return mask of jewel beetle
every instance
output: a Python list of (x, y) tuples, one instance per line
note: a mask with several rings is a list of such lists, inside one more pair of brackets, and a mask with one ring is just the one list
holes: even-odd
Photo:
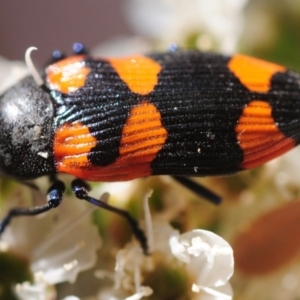
[(300, 142), (300, 75), (282, 66), (239, 54), (231, 56), (200, 52), (195, 50), (180, 50), (142, 55), (133, 55), (121, 58), (99, 58), (90, 56), (80, 44), (76, 44), (74, 55), (66, 57), (57, 51), (53, 60), (44, 70), (41, 78), (33, 72), (0, 96), (0, 174), (21, 181), (48, 175), (52, 181), (45, 206), (24, 209), (18, 208), (11, 210), (0, 225), (0, 234), (14, 216), (40, 214), (59, 205), (62, 200), (65, 187), (56, 177), (56, 173), (66, 173), (75, 176), (72, 187), (76, 197), (113, 211), (125, 216), (146, 251), (146, 239), (135, 221), (127, 212), (111, 206), (89, 196), (86, 181), (124, 181), (152, 175), (171, 175), (188, 187), (213, 198), (207, 189), (198, 186), (186, 177), (224, 175), (259, 166), (291, 149)]

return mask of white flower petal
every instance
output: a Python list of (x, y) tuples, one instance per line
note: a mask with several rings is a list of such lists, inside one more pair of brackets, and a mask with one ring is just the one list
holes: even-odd
[(101, 290), (98, 294), (97, 296), (97, 300), (124, 300), (126, 297), (125, 293), (123, 291), (114, 289), (115, 288), (101, 288)]
[(153, 223), (153, 230), (154, 240), (153, 251), (161, 252), (166, 254), (167, 255), (171, 255), (171, 251), (169, 243), (170, 243), (170, 239), (173, 237), (179, 236), (179, 231), (174, 229), (171, 225), (164, 221), (156, 220)]
[(197, 280), (196, 284), (200, 286), (215, 287), (225, 285), (233, 273), (234, 260), (233, 259), (233, 251), (229, 244), (223, 239), (214, 233), (204, 230), (193, 230), (179, 236), (178, 241), (182, 246), (180, 247), (176, 243), (171, 243), (172, 253), (179, 259), (187, 263), (187, 269), (196, 276)]
[[(53, 243), (49, 245), (49, 239), (44, 242), (48, 244), (48, 249), (42, 245), (34, 253), (32, 267), (33, 272), (42, 272), (44, 280), (53, 284), (60, 282), (67, 281), (74, 282), (79, 272), (88, 269), (93, 266), (96, 262), (97, 257), (96, 252), (100, 247), (101, 243), (97, 227), (91, 223), (90, 214), (95, 208), (90, 207), (84, 212), (68, 215), (68, 220), (56, 225), (50, 238), (53, 239)], [(59, 239), (54, 236), (65, 230)], [(64, 212), (58, 211), (59, 214)], [(69, 226), (69, 230), (65, 229)]]
[(153, 291), (150, 287), (142, 286), (141, 286), (139, 290), (140, 291), (135, 294), (131, 296), (125, 298), (125, 300), (139, 300), (143, 298), (144, 297), (150, 296), (153, 292)]
[[(138, 53), (145, 53), (150, 52), (151, 48), (150, 43), (145, 39), (141, 37), (137, 36), (120, 36), (115, 38), (110, 39), (104, 43), (103, 42), (95, 47), (92, 52), (93, 55), (98, 56), (103, 56), (114, 57), (130, 55)], [(115, 185), (128, 185), (128, 184), (132, 185), (132, 182), (122, 182), (120, 183), (113, 183), (113, 187), (111, 190), (114, 194), (118, 194), (118, 198), (122, 198), (127, 194), (122, 192), (115, 189)], [(105, 187), (105, 191), (107, 191), (107, 187)]]
[(91, 217), (91, 213), (94, 207), (81, 201), (75, 200), (70, 197), (66, 197), (60, 206), (46, 213), (41, 217), (21, 217), (13, 219), (10, 225), (4, 233), (2, 237), (4, 242), (6, 242), (11, 251), (22, 256), (27, 256), (31, 263), (31, 269), (40, 279), (50, 284), (54, 284), (65, 281), (74, 282), (79, 272), (90, 268), (95, 264), (97, 257), (96, 251), (100, 248), (102, 242), (96, 226), (92, 224)]
[(193, 290), (199, 294), (193, 299), (196, 300), (231, 300), (233, 295), (233, 292), (230, 284), (228, 283), (222, 286), (212, 288), (208, 287), (203, 287), (197, 286), (195, 285)]
[(56, 292), (54, 288), (54, 287), (46, 285), (45, 283), (40, 282), (36, 282), (32, 284), (28, 282), (24, 282), (23, 284), (17, 284), (15, 287), (15, 293), (18, 297), (21, 300), (51, 300), (56, 299)]
[(208, 34), (219, 44), (222, 51), (227, 52), (231, 52), (235, 50), (237, 40), (241, 32), (243, 26), (242, 11), (248, 0), (188, 0), (154, 0), (150, 1), (132, 0), (127, 0), (127, 11), (128, 19), (135, 31), (143, 35), (156, 39), (160, 39), (165, 42), (174, 43), (179, 43), (189, 35), (202, 32)]
[(171, 237), (170, 236), (169, 242), (173, 255), (178, 259), (188, 264), (190, 263), (190, 257), (186, 251), (186, 247), (181, 243), (179, 241), (179, 235), (175, 235)]
[(24, 63), (16, 61), (12, 62), (0, 57), (0, 66), (1, 64), (0, 73), (0, 94), (10, 87), (12, 86), (28, 74), (28, 72), (27, 68)]

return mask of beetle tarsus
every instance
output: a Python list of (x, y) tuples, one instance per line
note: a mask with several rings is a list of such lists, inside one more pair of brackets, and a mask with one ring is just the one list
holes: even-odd
[(115, 213), (121, 216), (126, 219), (130, 226), (134, 235), (140, 243), (144, 253), (148, 255), (148, 250), (147, 239), (143, 231), (139, 227), (138, 222), (126, 211), (110, 205), (104, 201), (98, 200), (88, 195), (88, 185), (84, 181), (79, 179), (75, 179), (72, 183), (72, 189), (75, 195), (78, 199), (85, 200), (90, 203), (97, 206)]

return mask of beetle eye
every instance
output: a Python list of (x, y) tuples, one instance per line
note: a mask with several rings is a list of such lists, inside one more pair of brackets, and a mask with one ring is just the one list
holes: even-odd
[(59, 61), (65, 58), (66, 56), (62, 51), (58, 50), (54, 50), (52, 53), (52, 62), (50, 63), (54, 63)]
[(88, 52), (85, 46), (81, 43), (77, 43), (79, 42), (75, 43), (74, 42), (72, 49), (74, 53), (74, 54), (79, 55), (84, 55), (88, 54)]

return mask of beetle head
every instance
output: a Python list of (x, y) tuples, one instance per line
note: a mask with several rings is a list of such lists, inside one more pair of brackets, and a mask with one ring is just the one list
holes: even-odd
[(4, 93), (0, 98), (0, 173), (4, 175), (20, 179), (30, 179), (54, 172), (54, 166), (52, 150), (52, 127), (54, 112), (53, 105), (49, 94), (36, 84), (32, 77), (28, 76)]

